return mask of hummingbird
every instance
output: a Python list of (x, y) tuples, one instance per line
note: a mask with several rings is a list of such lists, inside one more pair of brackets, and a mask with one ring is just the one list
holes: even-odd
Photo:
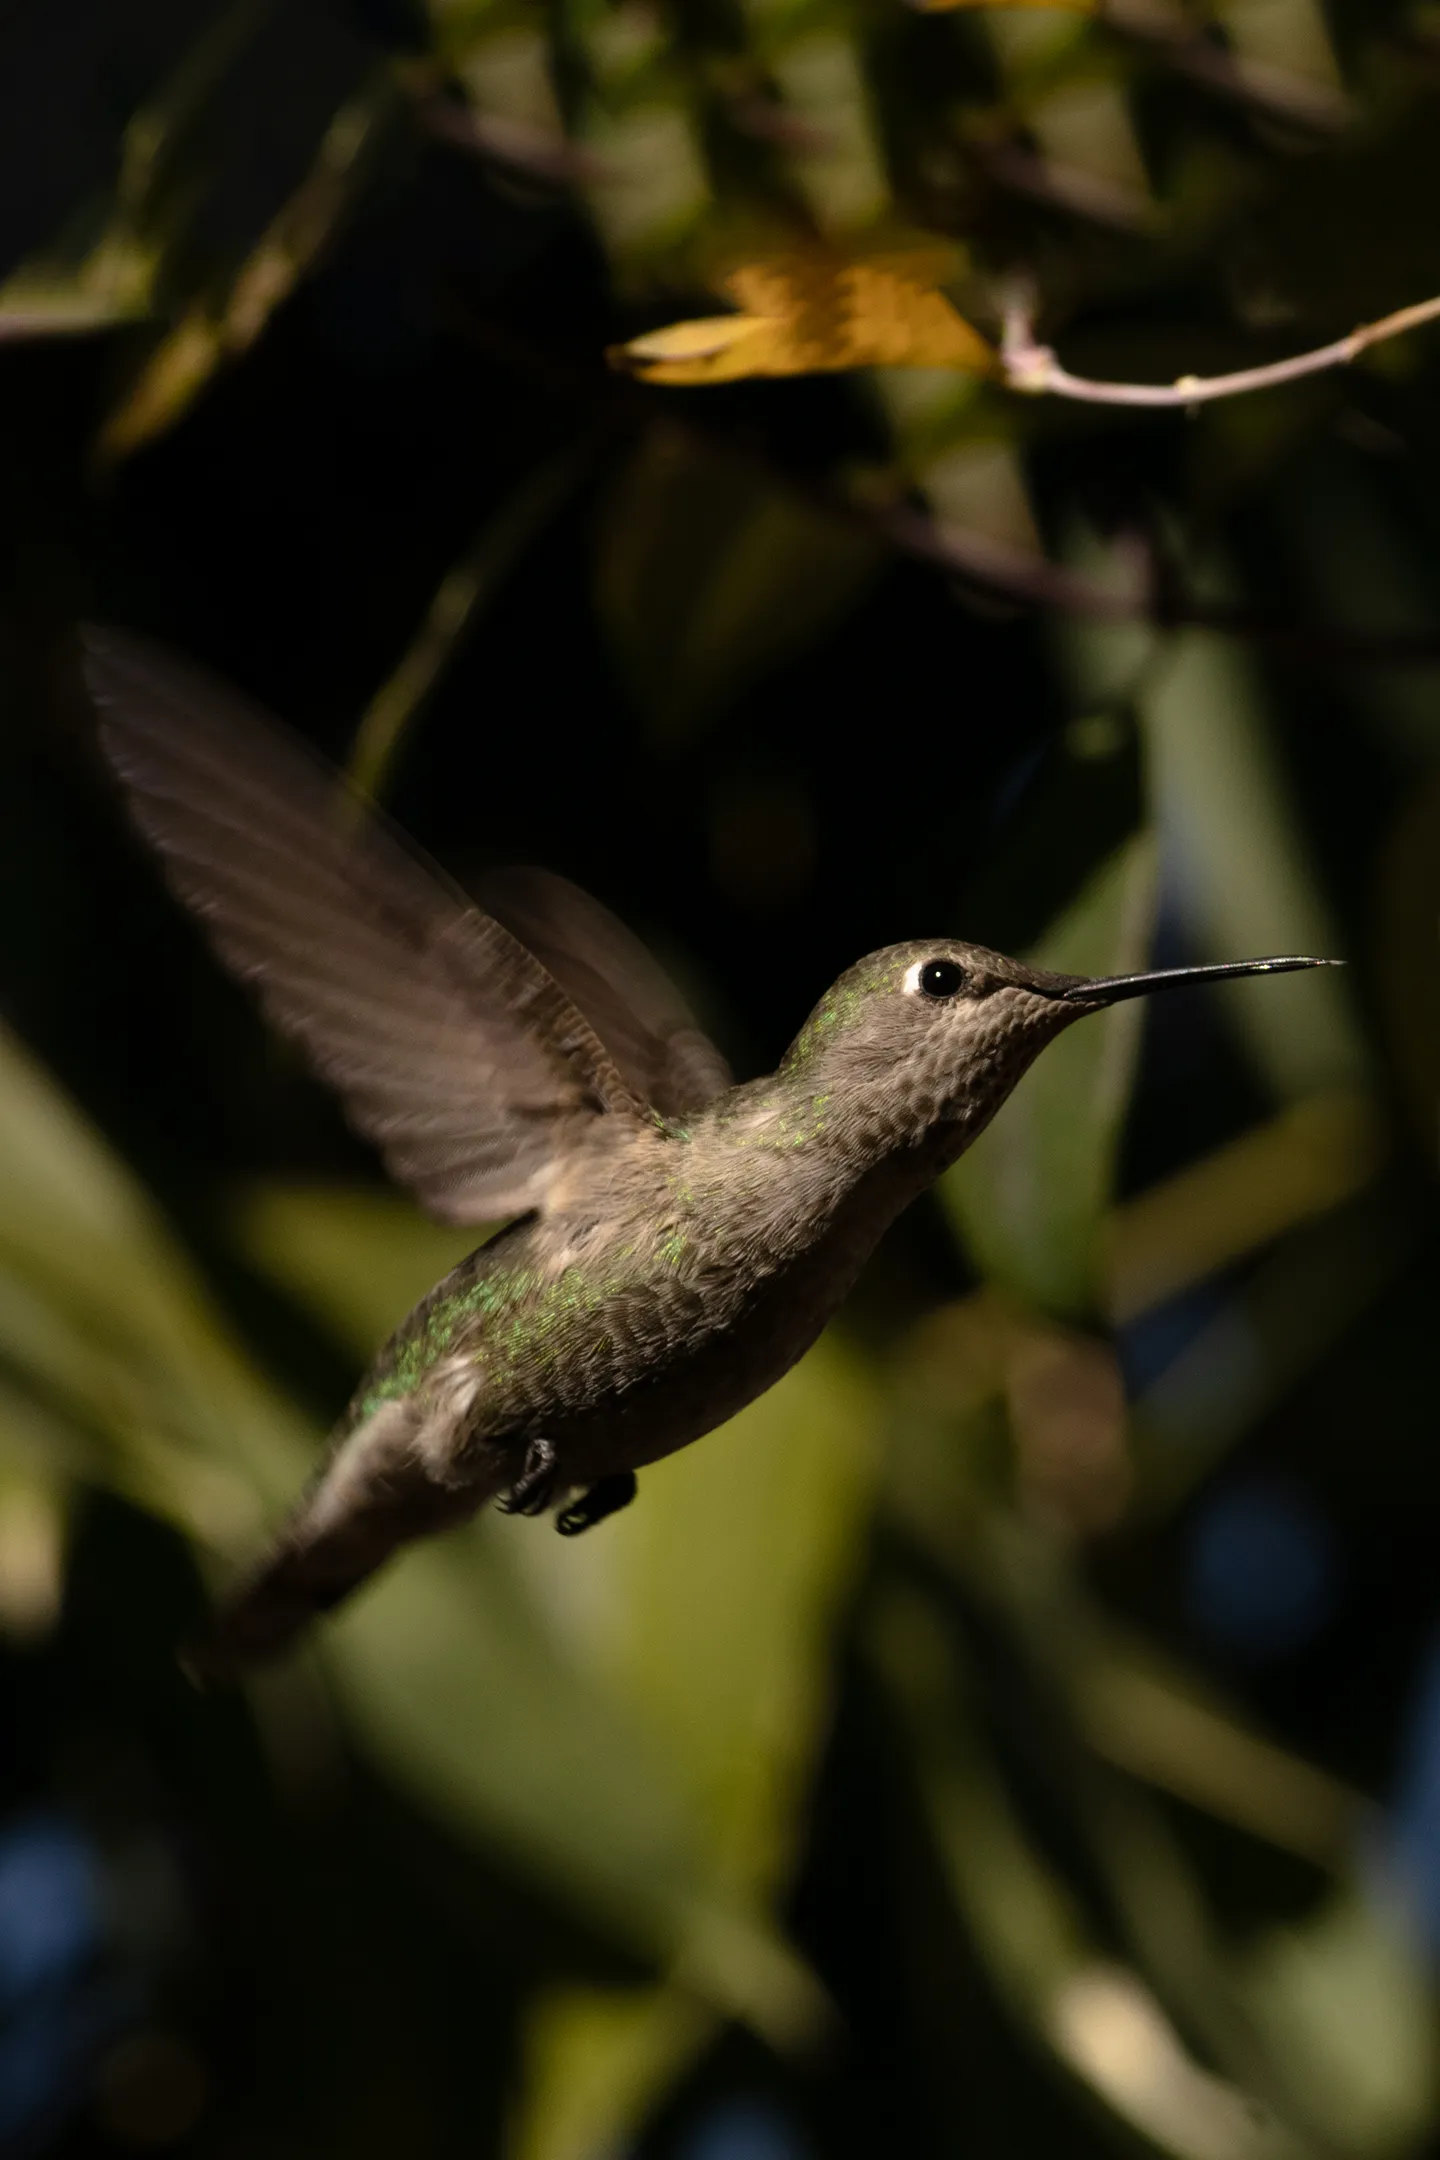
[(199, 1677), (221, 1678), (282, 1652), (311, 1620), (349, 1595), (406, 1541), (445, 1530), (488, 1503), (529, 1516), (553, 1509), (562, 1535), (586, 1531), (635, 1499), (638, 1472), (717, 1427), (780, 1378), (817, 1339), (888, 1224), (975, 1141), (1044, 1046), (1075, 1022), (1119, 1002), (1187, 984), (1335, 964), (1292, 955), (1093, 979), (1047, 971), (946, 935), (893, 945), (858, 960), (825, 992), (771, 1075), (739, 1084), (647, 950), (593, 898), (543, 870), (502, 872), (470, 898), (318, 757), (247, 700), (129, 633), (87, 630), (83, 662), (106, 753), (138, 825), (227, 966), (255, 988), (272, 1023), (297, 1040), (397, 1181), (447, 1223), (503, 1226), (426, 1295), (380, 1351), (338, 1424), (327, 1456), (269, 1553), (228, 1599), (189, 1660)]

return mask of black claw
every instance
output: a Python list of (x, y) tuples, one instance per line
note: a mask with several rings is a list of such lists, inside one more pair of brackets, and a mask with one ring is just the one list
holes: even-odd
[(600, 1480), (560, 1513), (556, 1522), (557, 1531), (563, 1536), (574, 1536), (582, 1533), (630, 1504), (637, 1494), (638, 1482), (634, 1471), (625, 1471)]
[(529, 1443), (521, 1476), (496, 1503), (501, 1512), (531, 1516), (542, 1513), (554, 1497), (556, 1486), (554, 1444), (539, 1437)]

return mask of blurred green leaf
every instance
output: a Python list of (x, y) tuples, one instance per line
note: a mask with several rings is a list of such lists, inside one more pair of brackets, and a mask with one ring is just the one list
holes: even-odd
[(394, 1188), (273, 1183), (251, 1186), (237, 1196), (231, 1211), (231, 1231), (244, 1256), (313, 1312), (360, 1359), (368, 1360), (423, 1295), (484, 1240), (484, 1230), (440, 1224)]
[(32, 338), (81, 335), (142, 319), (153, 310), (155, 262), (146, 252), (116, 236), (109, 236), (77, 262), (49, 259), (23, 264), (0, 284), (0, 343)]
[(1380, 1186), (1295, 1232), (1265, 1259), (1137, 1399), (1132, 1413), (1131, 1438), (1136, 1482), (1134, 1510), (1142, 1516), (1172, 1509), (1302, 1377), (1316, 1368), (1392, 1283), (1413, 1249), (1418, 1230), (1414, 1211), (1398, 1191)]
[(879, 544), (860, 527), (828, 517), (767, 483), (741, 462), (718, 458), (667, 427), (655, 427), (623, 477), (609, 506), (602, 544), (598, 599), (603, 621), (622, 668), (643, 708), (664, 732), (680, 732), (710, 718), (767, 671), (798, 653), (849, 610), (882, 559)]
[[(705, 1443), (647, 1471), (639, 1504), (583, 1542), (558, 1541), (540, 1525), (487, 1520), (436, 1547), (409, 1552), (334, 1628), (329, 1639), (353, 1722), (402, 1784), (467, 1834), (500, 1839), (623, 1941), (678, 1973), (694, 1996), (789, 2043), (819, 2016), (818, 1995), (764, 1918), (794, 1847), (809, 1769), (822, 1727), (829, 1626), (855, 1563), (869, 1485), (870, 1382), (852, 1358), (828, 1340), (778, 1388)], [(244, 1248), (358, 1346), (375, 1343), (474, 1239), (437, 1227), (388, 1193), (270, 1189), (252, 1195), (238, 1216)], [(613, 2035), (618, 2064), (648, 2050), (632, 2016), (578, 2023), (573, 2043), (598, 2076), (596, 2030)], [(563, 2021), (542, 2009), (552, 2071)], [(648, 2100), (643, 2081), (614, 2074), (617, 2090)], [(534, 2098), (542, 2119), (555, 2094)]]
[(959, 1653), (931, 1605), (907, 1588), (877, 1597), (866, 1635), (866, 1647), (899, 1712), (947, 1889), (993, 1983), (1042, 2055), (1084, 2085), (1149, 2146), (1183, 2160), (1297, 2160), (1310, 2149), (1258, 2105), (1252, 2093), (1199, 2062), (1141, 1974), (1114, 1959), (1093, 1933), (1073, 1891), (1037, 1849), (1008, 1797)]
[(1346, 1882), (1301, 1925), (1274, 1929), (1248, 1953), (1240, 1993), (1272, 2049), (1283, 2059), (1314, 2135), (1332, 2150), (1369, 2157), (1413, 2150), (1434, 2111), (1440, 2075), (1431, 1986), (1404, 1915), (1382, 1886)]
[[(948, 1193), (986, 1282), (963, 1300), (918, 1219), (897, 1226), (859, 1298), (864, 1355), (834, 1340), (726, 1431), (645, 1472), (639, 1506), (578, 1544), (497, 1519), (406, 1554), (289, 1669), (255, 1683), (256, 1781), (204, 1766), (239, 1707), (174, 1701), (161, 1732), (110, 1678), (136, 1554), (163, 1517), (219, 1568), (248, 1555), (304, 1482), (319, 1437), (238, 1336), (306, 1365), (305, 1316), (358, 1363), (468, 1245), (389, 1194), (265, 1187), (239, 1202), (232, 1242), (289, 1309), (223, 1256), (205, 1278), (124, 1169), (34, 1063), (0, 1039), (0, 1648), (12, 1790), (74, 1796), (111, 1857), (116, 1793), (165, 1847), (179, 1823), (223, 1894), (264, 1877), (284, 1915), (256, 1970), (200, 1904), (178, 1976), (135, 1987), (162, 2045), (192, 2046), (204, 2141), (341, 2154), (580, 2160), (685, 2143), (756, 2078), (819, 2151), (1155, 2151), (1184, 2160), (1393, 2160), (1434, 2128), (1433, 1989), (1376, 1886), (1350, 1877), (1378, 1804), (1343, 1781), (1401, 1744), (1424, 1630), (1432, 1194), (1396, 1167), (1363, 1029), (1377, 1010), (1427, 1164), (1436, 1158), (1434, 340), (1422, 334), (1312, 385), (1190, 418), (1019, 399), (955, 370), (651, 394), (600, 372), (605, 341), (685, 314), (717, 265), (917, 223), (970, 254), (958, 315), (992, 337), (1023, 278), (1068, 364), (1090, 375), (1167, 381), (1296, 350), (1433, 287), (1436, 8), (1349, 9), (1336, 43), (1316, 0), (960, 12), (794, 0), (666, 11), (641, 0), (427, 0), (418, 13), (209, 0), (198, 16), (146, 1), (65, 27), (66, 68), (16, 129), (22, 218), (72, 193), (0, 296), (0, 341), (53, 336), (57, 349), (8, 354), (14, 562), (40, 602), (3, 611), (0, 662), (23, 719), (3, 790), (16, 1006), (90, 1065), (86, 1097), (164, 1150), (208, 1253), (210, 1173), (256, 1147), (307, 1167), (328, 1159), (302, 1103), (237, 1063), (212, 1104), (194, 1075), (233, 1046), (218, 1011), (169, 992), (142, 913), (73, 806), (64, 661), (47, 643), (71, 580), (298, 685), (322, 731), (371, 702), (356, 753), (372, 785), (473, 627), (479, 673), (522, 690), (465, 740), (463, 815), (488, 847), (540, 819), (577, 863), (653, 807), (665, 931), (702, 938), (743, 1037), (778, 1033), (783, 974), (889, 934), (958, 855), (977, 936), (1024, 947), (1141, 822), (1141, 739), (1168, 915), (1200, 957), (1334, 944), (1376, 862), (1374, 979), (1312, 978), (1222, 992), (1254, 1073), (1237, 1072), (1205, 995), (1188, 1006), (1193, 1068), (1156, 1067), (1133, 1157), (1176, 1167), (1115, 1209), (1112, 1164), (1141, 1008), (1080, 1024), (1044, 1057)], [(1359, 1569), (1300, 1666), (1219, 1682), (1151, 1646), (1185, 1625), (1190, 1522), (1169, 1512), (1232, 1449), (1237, 1482), (1279, 1451)], [(1046, 958), (1108, 970), (1145, 957), (1145, 842), (1129, 844), (1056, 928)], [(543, 563), (518, 560), (562, 483), (580, 405), (626, 427), (646, 399), (697, 431), (651, 434), (602, 506), (565, 501)], [(137, 364), (110, 446), (152, 441), (226, 373), (185, 438), (88, 502), (85, 448), (119, 362)], [(646, 735), (613, 700), (574, 586), (598, 537), (597, 613)], [(457, 532), (474, 533), (417, 630), (404, 596)], [(235, 2049), (253, 1999), (293, 2021), (279, 2048)], [(728, 921), (727, 903), (786, 912), (783, 952)], [(833, 1973), (853, 2023), (840, 2048), (812, 2052)], [(1137, 1330), (1133, 1413), (1100, 1313)], [(116, 2057), (75, 2078), (107, 2138)], [(150, 1867), (126, 1872), (115, 1910), (154, 1921)], [(145, 320), (152, 329), (65, 353), (60, 334)], [(779, 1922), (795, 1877), (816, 1979)], [(898, 761), (886, 808), (852, 736)], [(1211, 602), (1247, 619), (1236, 637), (1184, 627)]]
[(44, 1072), (10, 1037), (0, 1033), (0, 1354), (23, 1389), (101, 1448), (107, 1475), (167, 1513), (177, 1513), (193, 1535), (232, 1546), (256, 1524), (258, 1499), (289, 1495), (311, 1458), (313, 1441), (304, 1419), (255, 1372), (214, 1309), (202, 1284), (126, 1171)]
[[(683, 1788), (710, 1866), (729, 1891), (766, 1907), (784, 1891), (794, 1860), (829, 1703), (831, 1644), (838, 1613), (860, 1564), (873, 1476), (874, 1382), (852, 1354), (830, 1335), (782, 1382), (719, 1432), (645, 1472), (639, 1499), (604, 1538), (557, 1551), (557, 1540), (514, 1539), (528, 1574), (584, 1664), (646, 1722)], [(664, 2081), (705, 2036), (692, 2011), (663, 1991), (643, 2008), (631, 1999), (542, 2000), (536, 2015), (535, 2074), (521, 2149), (541, 2160), (562, 2160), (570, 2151), (599, 2150), (636, 2124)], [(598, 2111), (584, 2125), (588, 2148), (575, 2146), (574, 2084), (582, 2079)], [(681, 1973), (694, 1989), (687, 1955)]]
[(1097, 1628), (1085, 1655), (1072, 1659), (1076, 1716), (1091, 1745), (1110, 1761), (1226, 1821), (1325, 1867), (1345, 1860), (1366, 1818), (1361, 1797), (1331, 1775), (1281, 1748), (1252, 1729), (1197, 1680)]
[(1433, 1171), (1440, 1163), (1440, 964), (1436, 944), (1436, 925), (1440, 918), (1440, 779), (1432, 779), (1407, 802), (1388, 835), (1376, 876), (1372, 912), (1372, 940), (1383, 1018), (1412, 1133)]
[(1298, 1101), (1271, 1120), (1125, 1203), (1111, 1218), (1107, 1240), (1109, 1255), (1107, 1308), (1113, 1322), (1120, 1326), (1249, 1254), (1288, 1231), (1358, 1195), (1373, 1180), (1385, 1161), (1385, 1131), (1375, 1102), (1366, 1095), (1337, 1090)]
[(0, 1405), (0, 1634), (20, 1644), (45, 1636), (59, 1615), (62, 1594), (67, 1490), (58, 1462), (41, 1470), (7, 1461), (9, 1435), (3, 1429), (4, 1408)]
[[(1046, 1050), (984, 1133), (942, 1182), (942, 1197), (976, 1263), (989, 1280), (1041, 1311), (1069, 1318), (1089, 1317), (1102, 1299), (1102, 1228), (1110, 1203), (1118, 1139), (1134, 1069), (1142, 1007), (1134, 1000), (1077, 1023)], [(1154, 905), (1154, 849), (1144, 834), (1131, 841), (1098, 874), (1031, 956), (1041, 966), (1088, 976), (1132, 972), (1145, 965)]]
[(193, 303), (163, 335), (105, 421), (97, 444), (103, 459), (122, 459), (171, 426), (188, 408), (218, 368), (253, 343), (327, 242), (349, 206), (380, 132), (395, 111), (401, 91), (393, 72), (383, 68), (336, 112), (317, 147), (311, 170), (231, 277), (221, 295)]
[(1054, 1509), (1025, 1518), (1007, 1504), (1006, 1488), (975, 1461), (987, 1440), (984, 1412), (999, 1420), (1009, 1344), (1029, 1331), (984, 1293), (935, 1315), (915, 1330), (904, 1357), (904, 1415), (887, 1459), (884, 1496), (887, 1513), (988, 1615), (1042, 1685), (1056, 1743), (1063, 1751), (1073, 1741), (1142, 1781), (1323, 1868), (1345, 1864), (1367, 1823), (1367, 1806), (1356, 1790), (1265, 1736), (1200, 1673), (1186, 1669), (1114, 1620), (1071, 1569), (1053, 1535)]
[[(1338, 957), (1338, 937), (1307, 854), (1268, 726), (1252, 664), (1234, 644), (1197, 631), (1173, 639), (1163, 665), (1149, 674), (1139, 702), (1147, 749), (1153, 810), (1165, 867), (1201, 959), (1235, 959), (1269, 952)], [(1240, 982), (1217, 986), (1235, 1026), (1271, 1088), (1282, 1098), (1330, 1089), (1366, 1087), (1370, 1066), (1343, 975), (1329, 969), (1308, 971), (1262, 987)]]
[(408, 1552), (337, 1620), (322, 1644), (354, 1731), (398, 1785), (459, 1836), (501, 1845), (619, 1942), (663, 1968), (679, 1963), (696, 1994), (786, 2046), (817, 2016), (816, 1986), (755, 1904), (734, 1896), (709, 1865), (672, 1765), (629, 1708), (595, 1686), (555, 1639), (487, 1525)]
[(792, 1854), (794, 1827), (828, 1704), (827, 1659), (835, 1616), (859, 1569), (875, 1471), (874, 1430), (879, 1407), (873, 1375), (833, 1332), (777, 1385), (711, 1436), (644, 1471), (639, 1500), (601, 1536), (572, 1545), (497, 1525), (495, 1534), (518, 1548), (528, 1578), (579, 1656), (634, 1707), (660, 1736), (688, 1791), (712, 1858), (725, 1879), (768, 1894), (782, 1885)]
[[(622, 1940), (662, 1963), (679, 1962), (695, 1992), (786, 2041), (818, 2014), (813, 1982), (695, 1831), (692, 1799), (636, 1716), (597, 1688), (557, 1645), (489, 1527), (410, 1554), (336, 1626), (327, 1646), (354, 1729), (401, 1784), (464, 1835), (503, 1839), (546, 1879), (561, 1885)], [(117, 1482), (131, 1486), (161, 1446), (164, 1476), (140, 1480), (146, 1496), (203, 1536), (215, 1528), (192, 1499), (185, 1474), (233, 1464), (289, 1503), (307, 1460), (294, 1414), (251, 1375), (127, 1177), (74, 1112), (12, 1044), (0, 1044), (0, 1347), (46, 1400), (58, 1392), (83, 1431), (96, 1421), (131, 1468)], [(390, 1248), (397, 1210), (353, 1207), (345, 1230), (352, 1291)], [(284, 1243), (302, 1279), (337, 1228), (333, 1195), (321, 1195), (314, 1234), (298, 1232), (305, 1204), (290, 1195)], [(243, 1520), (224, 1524), (232, 1535), (252, 1531), (248, 1475), (236, 1486)]]
[(112, 195), (97, 233), (95, 211), (75, 213), (72, 233), (13, 271), (0, 287), (0, 341), (29, 337), (74, 335), (141, 320), (159, 311), (165, 269), (192, 212), (197, 191), (193, 170), (188, 169), (205, 105), (275, 0), (233, 0), (220, 8), (125, 125)]
[(548, 1992), (530, 2012), (524, 2051), (524, 2099), (509, 2140), (510, 2160), (601, 2160), (616, 2149), (615, 2137), (644, 2119), (660, 2094), (683, 2072), (715, 2030), (716, 2017), (691, 1995), (672, 1987), (629, 1991), (570, 1988)]

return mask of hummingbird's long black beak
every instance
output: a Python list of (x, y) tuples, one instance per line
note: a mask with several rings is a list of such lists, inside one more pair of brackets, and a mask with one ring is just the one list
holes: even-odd
[(1264, 974), (1275, 974), (1312, 968), (1344, 965), (1340, 961), (1298, 956), (1284, 956), (1170, 969), (1080, 982), (1060, 994), (1069, 1002), (1110, 1004), (1172, 987)]

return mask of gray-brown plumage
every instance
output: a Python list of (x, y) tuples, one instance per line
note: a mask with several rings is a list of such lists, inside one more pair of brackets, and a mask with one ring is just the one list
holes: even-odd
[(516, 1218), (429, 1294), (382, 1351), (340, 1425), (331, 1455), (269, 1557), (223, 1612), (196, 1662), (215, 1673), (280, 1650), (311, 1616), (341, 1599), (407, 1539), (449, 1526), (492, 1498), (530, 1513), (560, 1502), (559, 1528), (573, 1534), (629, 1501), (638, 1469), (709, 1431), (774, 1382), (818, 1336), (887, 1223), (976, 1137), (1044, 1044), (1082, 1014), (1174, 982), (1324, 964), (1295, 957), (1094, 982), (1048, 973), (946, 937), (891, 947), (857, 963), (823, 997), (773, 1076), (739, 1087), (648, 954), (592, 899), (538, 870), (495, 878), (482, 907), (467, 899), (312, 756), (241, 699), (128, 636), (95, 630), (86, 637), (86, 667), (107, 754), (174, 885), (278, 1025), (297, 1037), (392, 1171), (431, 1211), (457, 1223)]

